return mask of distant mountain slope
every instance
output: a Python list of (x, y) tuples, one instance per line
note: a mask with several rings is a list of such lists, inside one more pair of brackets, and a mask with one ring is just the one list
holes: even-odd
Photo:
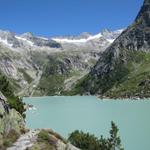
[[(69, 90), (76, 81), (88, 73), (95, 64), (99, 57), (99, 53), (103, 52), (120, 34), (122, 30), (113, 31), (105, 30), (100, 33), (96, 35), (92, 35), (87, 33), (82, 34), (78, 36), (72, 36), (52, 38), (48, 38), (35, 36), (31, 33), (25, 33), (21, 35), (17, 35), (14, 33), (8, 31), (4, 31), (0, 30), (0, 72), (6, 76), (7, 76), (13, 87), (15, 91), (15, 93), (21, 96), (24, 95), (28, 96), (31, 95), (54, 95), (59, 93), (63, 90)], [(70, 42), (63, 42), (66, 38)]]
[(77, 84), (75, 88), (72, 92), (73, 95), (78, 93), (83, 94), (83, 93), (103, 95), (111, 97), (131, 97), (135, 96), (142, 97), (150, 97), (150, 68), (149, 70), (150, 62), (150, 0), (145, 0), (143, 5), (133, 24), (128, 27), (114, 42), (100, 57), (98, 61), (94, 67), (88, 75)]

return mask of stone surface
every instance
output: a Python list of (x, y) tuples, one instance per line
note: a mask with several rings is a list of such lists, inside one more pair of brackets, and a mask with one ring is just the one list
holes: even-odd
[(24, 120), (20, 114), (15, 110), (14, 109), (10, 109), (6, 99), (5, 100), (1, 99), (0, 102), (0, 133), (1, 135), (5, 135), (5, 134), (7, 135), (11, 130), (15, 130), (16, 132), (20, 133), (20, 130), (24, 128), (25, 124)]
[(28, 148), (32, 147), (36, 141), (37, 139), (37, 135), (39, 132), (39, 130), (30, 130), (30, 131), (23, 135), (21, 135), (21, 137), (14, 143), (12, 147), (7, 148), (7, 150), (26, 150)]

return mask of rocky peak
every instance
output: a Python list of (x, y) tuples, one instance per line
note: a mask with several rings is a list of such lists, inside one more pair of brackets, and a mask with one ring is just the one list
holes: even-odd
[(136, 18), (135, 21), (137, 23), (144, 25), (146, 25), (150, 26), (150, 0), (145, 0), (140, 12), (139, 13)]
[(91, 36), (91, 34), (87, 32), (84, 32), (82, 33), (77, 37), (81, 39), (82, 38), (87, 38)]
[(9, 47), (19, 47), (20, 45), (20, 44), (16, 38), (15, 37), (15, 33), (7, 31), (4, 31), (0, 30), (0, 42)]
[(101, 32), (102, 35), (105, 35), (111, 33), (111, 31), (107, 29), (103, 29)]
[(15, 34), (11, 32), (7, 31), (4, 31), (0, 30), (0, 38), (1, 40), (10, 41), (14, 38)]
[(20, 36), (27, 39), (30, 39), (34, 37), (34, 35), (30, 32), (26, 32), (28, 33), (24, 33)]
[(103, 38), (111, 41), (112, 40), (113, 41), (122, 33), (124, 29), (117, 30), (115, 31), (111, 31), (108, 29), (103, 29), (101, 32)]
[(108, 47), (108, 51), (113, 51), (111, 50), (118, 51), (118, 49), (124, 49), (140, 51), (150, 51), (150, 17), (150, 0), (145, 0), (143, 6), (142, 5), (141, 9), (132, 25), (131, 25), (122, 33), (118, 39), (116, 39), (112, 46), (109, 49)]

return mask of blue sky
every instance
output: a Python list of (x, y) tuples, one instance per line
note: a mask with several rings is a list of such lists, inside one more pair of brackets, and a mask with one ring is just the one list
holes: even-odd
[(143, 0), (0, 0), (0, 29), (9, 30), (18, 33), (31, 32), (36, 35), (50, 36), (63, 35), (74, 35), (79, 34), (82, 32), (89, 32), (94, 34), (100, 31), (105, 28), (113, 30), (123, 28), (127, 26), (132, 23), (136, 16), (141, 6), (142, 6)]

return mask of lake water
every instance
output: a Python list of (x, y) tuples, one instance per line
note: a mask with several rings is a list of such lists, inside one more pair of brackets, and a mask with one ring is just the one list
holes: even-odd
[(24, 102), (28, 104), (32, 104), (37, 110), (27, 110), (26, 115), (26, 119), (27, 127), (32, 128), (50, 128), (54, 130), (62, 135), (67, 138), (69, 133), (77, 129), (85, 132), (89, 132), (98, 136), (103, 135), (108, 136), (111, 125), (111, 121), (115, 122), (119, 129), (119, 134), (121, 137), (122, 143), (126, 150), (150, 150), (150, 101), (107, 101), (109, 100), (102, 101), (93, 96), (72, 96), (74, 97), (69, 96), (65, 97), (61, 96), (62, 97), (53, 96), (55, 97), (46, 97), (28, 98), (24, 98)]

